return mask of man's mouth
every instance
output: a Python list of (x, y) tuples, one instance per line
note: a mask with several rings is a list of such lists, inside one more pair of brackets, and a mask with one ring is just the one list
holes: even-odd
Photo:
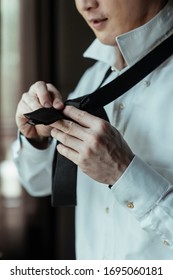
[(89, 22), (90, 24), (93, 28), (98, 30), (103, 28), (105, 24), (105, 22), (109, 19), (105, 18), (92, 18), (94, 19), (90, 19)]

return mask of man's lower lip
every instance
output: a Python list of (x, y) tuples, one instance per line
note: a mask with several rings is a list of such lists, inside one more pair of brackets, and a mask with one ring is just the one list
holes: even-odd
[(96, 21), (92, 22), (92, 27), (97, 30), (98, 30), (102, 29), (105, 25), (107, 20), (102, 20), (104, 21)]

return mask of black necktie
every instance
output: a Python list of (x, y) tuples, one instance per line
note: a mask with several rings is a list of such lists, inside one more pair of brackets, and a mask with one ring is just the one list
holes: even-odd
[[(82, 97), (71, 100), (67, 100), (64, 105), (72, 105), (78, 108), (86, 111), (107, 120), (107, 117), (103, 108), (106, 105), (116, 99), (127, 91), (135, 85), (150, 73), (168, 58), (173, 52), (173, 34), (164, 41), (143, 58), (121, 75), (111, 82), (92, 93)], [(52, 206), (67, 205), (76, 205), (76, 183), (77, 169), (75, 165), (67, 159), (58, 154), (56, 149), (53, 164), (53, 176), (52, 199)], [(28, 118), (28, 122), (33, 125), (39, 124), (43, 124), (48, 125), (60, 119), (65, 118), (62, 113), (53, 108), (42, 108), (30, 113), (24, 114)]]
[[(77, 168), (76, 164), (75, 164), (71, 161), (60, 154), (56, 150), (54, 154), (53, 164), (52, 183), (52, 206), (63, 206), (67, 205), (72, 206), (77, 204), (76, 193)], [(109, 121), (106, 113), (104, 109), (105, 108), (100, 107), (99, 109), (92, 113), (96, 116), (106, 120), (107, 121)], [(107, 72), (105, 74), (101, 83), (98, 88), (100, 88), (106, 79), (111, 73), (112, 72), (110, 68), (109, 68)], [(79, 103), (82, 101), (84, 97), (83, 96), (77, 99)]]
[[(52, 206), (55, 206), (76, 205), (77, 201), (76, 200), (76, 188), (77, 170), (77, 166), (71, 161), (66, 158), (60, 154), (56, 150), (54, 154), (53, 166), (52, 183)], [(104, 109), (102, 108), (101, 108), (92, 115), (94, 115), (106, 120), (109, 121), (106, 113)]]

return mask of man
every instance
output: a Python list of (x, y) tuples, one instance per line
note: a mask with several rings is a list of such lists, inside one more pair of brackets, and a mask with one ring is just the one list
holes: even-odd
[[(173, 114), (172, 106), (173, 102), (173, 86), (171, 74), (173, 70), (173, 60), (172, 56), (134, 87), (129, 90), (123, 95), (105, 107), (110, 123), (71, 106), (64, 107), (60, 93), (53, 85), (42, 82), (35, 83), (22, 97), (17, 109), (16, 120), (21, 135), (22, 147), (16, 142), (15, 160), (24, 186), (31, 195), (39, 196), (51, 193), (51, 165), (57, 139), (60, 143), (57, 148), (60, 153), (78, 165), (77, 189), (76, 224), (76, 253), (77, 259), (173, 259), (173, 194), (172, 190), (173, 176), (173, 128), (172, 124)], [(107, 71), (111, 66), (112, 72), (104, 83), (108, 83), (123, 73), (173, 33), (173, 2), (164, 0), (76, 0), (76, 7), (94, 32), (97, 38), (83, 55), (97, 60), (97, 63), (85, 72), (74, 92), (70, 95), (74, 98), (94, 91), (100, 85)], [(52, 107), (63, 110), (64, 115), (70, 117), (72, 121), (64, 120), (58, 121), (48, 126), (30, 126), (23, 114), (44, 107)], [(49, 141), (51, 135), (53, 140)]]

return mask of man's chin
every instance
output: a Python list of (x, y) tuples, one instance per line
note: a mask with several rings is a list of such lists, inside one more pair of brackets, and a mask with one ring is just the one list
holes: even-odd
[(115, 40), (111, 40), (104, 38), (97, 37), (97, 38), (102, 44), (110, 46), (115, 46), (116, 44), (116, 40), (114, 39)]

